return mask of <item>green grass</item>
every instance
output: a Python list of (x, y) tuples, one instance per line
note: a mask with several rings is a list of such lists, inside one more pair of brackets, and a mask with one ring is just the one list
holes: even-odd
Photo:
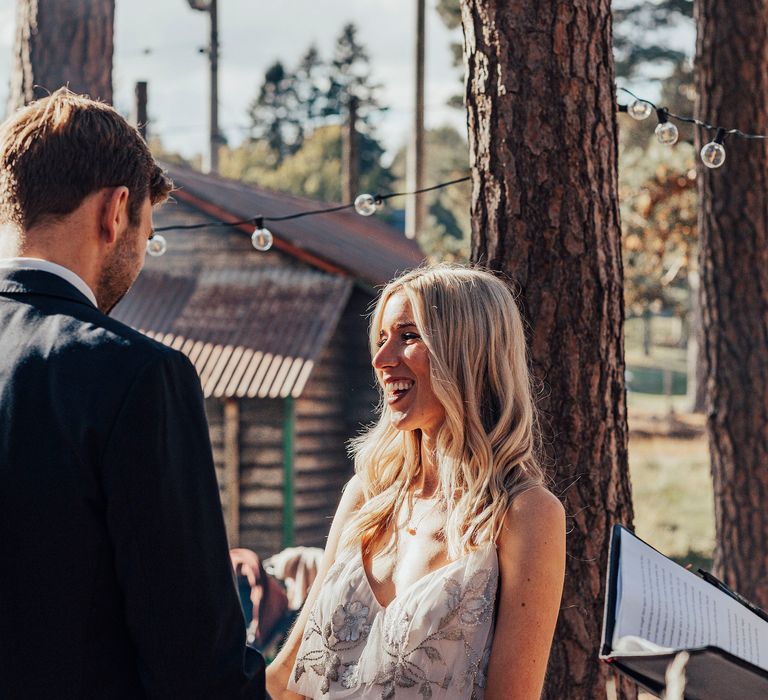
[[(652, 346), (650, 357), (642, 353), (642, 323), (638, 318), (627, 321), (625, 341), (627, 369), (629, 373), (627, 398), (630, 431), (635, 424), (636, 432), (631, 434), (629, 445), (630, 476), (632, 483), (636, 533), (651, 545), (680, 564), (710, 570), (714, 545), (714, 508), (707, 441), (704, 434), (691, 438), (674, 438), (661, 435), (641, 436), (639, 431), (653, 432), (654, 426), (663, 431), (670, 408), (689, 425), (703, 426), (703, 417), (687, 415), (688, 401), (686, 395), (686, 351), (675, 345), (675, 335), (679, 330), (679, 323), (673, 319), (654, 317), (652, 321), (653, 336), (657, 343)], [(672, 396), (664, 396), (664, 368), (672, 371)], [(651, 700), (654, 696), (641, 692), (639, 700)]]
[(637, 413), (650, 414), (661, 417), (669, 413), (670, 407), (677, 413), (683, 413), (687, 411), (689, 402), (686, 395), (682, 394), (672, 395), (670, 398), (662, 394), (637, 392), (629, 391), (627, 394), (627, 402), (630, 415), (634, 412)]
[(693, 439), (677, 439), (659, 436), (647, 437), (631, 436), (629, 444), (630, 473), (632, 482), (636, 534), (664, 554), (684, 565), (688, 563), (709, 569), (714, 545), (714, 515), (713, 494), (709, 469), (709, 457), (706, 439), (703, 435)]

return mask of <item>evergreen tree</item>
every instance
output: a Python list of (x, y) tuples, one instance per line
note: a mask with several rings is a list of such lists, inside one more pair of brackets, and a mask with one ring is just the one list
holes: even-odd
[[(371, 68), (368, 52), (358, 39), (356, 25), (346, 24), (338, 38), (331, 61), (324, 61), (315, 45), (311, 45), (302, 56), (294, 70), (287, 69), (282, 61), (277, 61), (268, 68), (258, 94), (251, 104), (248, 114), (251, 120), (252, 138), (266, 141), (272, 153), (272, 164), (279, 164), (302, 148), (306, 135), (333, 117), (346, 117), (348, 98), (353, 94), (358, 100), (358, 127), (371, 138), (375, 139), (372, 117), (375, 112), (385, 110), (378, 98), (379, 85), (372, 83), (370, 79)], [(371, 150), (361, 152), (361, 158), (370, 157)]]
[(302, 115), (305, 125), (314, 124), (323, 113), (326, 100), (323, 87), (327, 82), (327, 77), (324, 72), (326, 67), (315, 44), (311, 44), (300, 60), (295, 73), (295, 89), (298, 110)]
[(325, 95), (326, 103), (322, 112), (325, 116), (346, 114), (349, 96), (354, 95), (358, 101), (358, 121), (364, 131), (371, 132), (371, 118), (373, 113), (384, 109), (379, 101), (378, 92), (381, 86), (370, 82), (370, 60), (367, 50), (358, 42), (356, 25), (350, 23), (344, 26), (336, 42), (333, 55), (328, 68), (328, 87)]
[[(470, 212), (471, 187), (469, 183), (461, 183), (427, 193), (428, 216), (424, 227), (418, 234), (418, 243), (430, 259), (436, 261), (469, 261)], [(430, 156), (427, 163), (427, 182), (441, 182), (456, 179), (466, 175), (468, 167), (468, 144), (463, 135), (449, 125), (426, 131), (426, 146)], [(398, 179), (395, 187), (399, 190), (406, 190), (406, 148), (402, 147), (396, 154), (391, 167)]]
[(383, 109), (377, 95), (379, 86), (370, 82), (371, 67), (367, 50), (358, 40), (356, 26), (347, 24), (338, 38), (332, 59), (325, 62), (314, 44), (308, 47), (293, 70), (288, 70), (282, 61), (277, 61), (267, 70), (258, 94), (248, 109), (253, 132), (250, 142), (224, 152), (221, 172), (231, 177), (256, 182), (276, 189), (326, 200), (339, 200), (341, 196), (341, 130), (335, 117), (346, 117), (348, 96), (353, 95), (358, 99), (358, 126), (362, 126), (358, 144), (360, 187), (383, 194), (390, 192), (394, 176), (380, 163), (385, 150), (375, 137), (372, 119), (373, 111)]
[(251, 105), (248, 112), (251, 122), (253, 138), (266, 141), (269, 146), (277, 164), (281, 163), (285, 158), (299, 150), (303, 144), (305, 119), (301, 113), (303, 109), (297, 91), (297, 79), (295, 74), (286, 70), (282, 62), (276, 61), (267, 70), (258, 95)]

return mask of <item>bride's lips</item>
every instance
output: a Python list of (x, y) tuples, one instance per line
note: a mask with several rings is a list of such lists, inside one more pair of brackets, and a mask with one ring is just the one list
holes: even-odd
[(413, 379), (402, 377), (393, 377), (385, 380), (385, 394), (387, 403), (391, 405), (397, 403), (407, 394), (408, 394), (415, 384)]

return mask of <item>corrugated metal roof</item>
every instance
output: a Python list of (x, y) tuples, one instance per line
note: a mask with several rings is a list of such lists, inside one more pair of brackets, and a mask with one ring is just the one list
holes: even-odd
[[(371, 287), (385, 284), (398, 274), (417, 266), (423, 261), (424, 255), (416, 243), (376, 218), (359, 216), (353, 209), (339, 212), (280, 222), (267, 222), (267, 226), (277, 238), (281, 238), (296, 248), (328, 262)], [(175, 195), (178, 199), (194, 205), (196, 200), (201, 200), (230, 215), (233, 220), (242, 220), (260, 215), (266, 217), (284, 215), (331, 206), (326, 203), (267, 190), (217, 176), (198, 172), (177, 166), (165, 165), (179, 190)]]
[(125, 297), (112, 312), (113, 317), (186, 354), (197, 368), (206, 397), (283, 397), (300, 395), (315, 363), (328, 341), (348, 300), (352, 285), (351, 280), (318, 272), (279, 268), (259, 268), (251, 270), (202, 271), (196, 275), (181, 276), (145, 270)]

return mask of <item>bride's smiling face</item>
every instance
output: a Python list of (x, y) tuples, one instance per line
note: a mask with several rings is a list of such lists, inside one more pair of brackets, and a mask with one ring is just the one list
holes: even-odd
[(379, 334), (378, 349), (372, 361), (378, 379), (384, 390), (385, 400), (390, 410), (392, 424), (399, 430), (420, 430), (427, 434), (435, 433), (445, 419), (445, 411), (432, 390), (429, 352), (416, 326), (410, 302), (404, 294), (396, 293), (389, 298), (384, 306)]

